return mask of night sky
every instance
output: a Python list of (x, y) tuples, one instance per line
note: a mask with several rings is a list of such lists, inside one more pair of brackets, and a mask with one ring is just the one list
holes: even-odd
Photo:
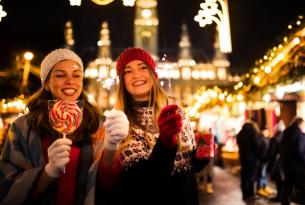
[[(15, 55), (29, 49), (36, 54), (32, 62), (38, 67), (44, 55), (55, 48), (62, 47), (64, 43), (64, 26), (67, 20), (71, 20), (74, 28), (75, 50), (81, 55), (85, 63), (95, 58), (97, 49), (96, 42), (98, 41), (100, 28), (103, 21), (108, 21), (110, 30), (113, 55), (114, 59), (122, 49), (133, 45), (133, 30), (134, 8), (124, 7), (121, 0), (117, 0), (106, 6), (99, 6), (88, 0), (82, 0), (82, 7), (71, 7), (68, 0), (54, 0), (48, 1), (40, 0), (2, 0), (0, 3), (8, 14), (0, 23), (0, 70), (12, 67)], [(263, 56), (266, 51), (274, 45), (278, 45), (287, 30), (288, 24), (296, 21), (298, 15), (305, 15), (305, 0), (297, 0), (282, 1), (274, 0), (228, 0), (229, 7), (233, 52), (229, 56), (232, 71), (240, 71), (245, 72), (253, 65), (255, 61)], [(202, 28), (193, 19), (200, 7), (199, 4), (204, 0), (158, 0), (159, 28), (159, 55), (166, 53), (169, 59), (175, 60), (181, 31), (181, 25), (184, 21), (188, 27), (196, 61), (208, 62), (213, 54), (212, 45), (213, 47), (215, 25)]]

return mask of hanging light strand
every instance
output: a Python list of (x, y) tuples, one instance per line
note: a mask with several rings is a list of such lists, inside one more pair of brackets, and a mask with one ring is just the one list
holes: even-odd
[[(0, 21), (1, 23), (1, 19), (6, 16), (7, 16), (7, 14), (3, 9), (2, 5), (0, 5)], [(0, 1), (1, 3), (1, 0)]]
[[(113, 2), (115, 0), (90, 0), (93, 2), (98, 5), (107, 5)], [(124, 6), (128, 6), (133, 7), (135, 5), (135, 1), (137, 0), (122, 0)], [(81, 1), (83, 0), (68, 0), (70, 1), (70, 5), (73, 6), (81, 6)]]
[[(229, 21), (229, 17), (227, 0), (206, 0), (205, 3), (201, 3), (200, 6), (201, 10), (199, 10), (197, 15), (193, 19), (198, 22), (200, 26), (200, 27), (204, 27), (213, 23), (214, 22), (216, 23), (219, 35), (220, 47), (220, 51), (224, 53), (229, 53), (232, 51), (231, 38)], [(218, 8), (219, 6), (220, 4), (220, 8)]]

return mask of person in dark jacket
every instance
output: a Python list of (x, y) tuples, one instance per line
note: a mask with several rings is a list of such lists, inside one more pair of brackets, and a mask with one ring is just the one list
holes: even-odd
[(268, 185), (268, 179), (269, 177), (267, 171), (267, 162), (268, 162), (267, 158), (267, 154), (270, 142), (269, 130), (267, 126), (262, 126), (260, 130), (259, 137), (260, 143), (259, 148), (260, 152), (260, 156), (258, 164), (257, 181), (257, 194), (263, 197), (268, 197), (274, 194), (274, 192)]
[(119, 205), (124, 204), (146, 204), (164, 204), (187, 205), (199, 205), (199, 200), (197, 194), (197, 187), (195, 175), (195, 171), (201, 170), (209, 161), (208, 159), (201, 159), (196, 157), (196, 146), (195, 137), (187, 114), (175, 104), (169, 104), (168, 97), (161, 87), (158, 81), (158, 76), (156, 72), (156, 63), (148, 52), (140, 48), (127, 48), (118, 57), (116, 68), (117, 74), (120, 79), (116, 108), (126, 113), (130, 123), (129, 136), (123, 140), (120, 145), (121, 173), (118, 179), (117, 189), (108, 195), (113, 204)]
[(305, 128), (305, 123), (303, 119), (297, 116), (292, 122), (290, 126), (285, 130), (281, 142), (280, 154), (283, 165), (284, 173), (285, 177), (284, 184), (284, 193), (282, 199), (282, 205), (289, 205), (292, 198), (292, 193), (297, 189), (299, 193), (298, 202), (303, 205), (305, 204), (305, 136), (304, 132)]
[(258, 125), (254, 122), (250, 121), (245, 123), (240, 131), (237, 135), (237, 142), (239, 149), (239, 153), (241, 168), (241, 184), (242, 196), (244, 201), (252, 201), (256, 199), (255, 194), (254, 187), (256, 176), (257, 167), (259, 156), (259, 138), (258, 133), (259, 135), (259, 130)]
[(284, 179), (284, 175), (283, 171), (282, 164), (280, 161), (280, 143), (282, 139), (284, 128), (285, 130), (285, 125), (283, 121), (281, 119), (276, 125), (274, 129), (274, 134), (270, 141), (270, 143), (267, 154), (267, 163), (268, 161), (267, 171), (271, 179), (275, 182), (276, 188), (276, 196), (272, 198), (271, 197), (271, 201), (275, 201), (279, 202), (281, 200), (283, 193)]

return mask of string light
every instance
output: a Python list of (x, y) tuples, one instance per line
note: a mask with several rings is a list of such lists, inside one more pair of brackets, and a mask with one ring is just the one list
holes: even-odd
[[(232, 52), (231, 37), (229, 21), (229, 17), (227, 0), (206, 0), (205, 3), (201, 3), (200, 6), (201, 10), (199, 10), (197, 15), (193, 19), (198, 22), (201, 28), (211, 24), (214, 22), (217, 24), (217, 27), (219, 35), (220, 47), (220, 51), (224, 53), (228, 53)], [(221, 9), (218, 9), (218, 5), (220, 5)]]
[(135, 4), (135, 0), (123, 0), (123, 4), (124, 6), (128, 6), (133, 7)]
[[(302, 69), (304, 64), (304, 59), (299, 57), (305, 54), (303, 49), (305, 32), (305, 25), (303, 20), (303, 16), (299, 16), (296, 26), (297, 30), (292, 27), (288, 30), (294, 31), (291, 35), (284, 37), (283, 42), (276, 46), (272, 47), (261, 59), (257, 60), (254, 67), (250, 69), (248, 73), (244, 74), (239, 82), (233, 87), (226, 90), (221, 90), (217, 91), (218, 95), (217, 99), (210, 97), (211, 91), (207, 92), (206, 88), (202, 87), (198, 92), (191, 107), (189, 108), (194, 114), (204, 110), (212, 108), (215, 106), (233, 106), (239, 102), (249, 103), (260, 95), (255, 94), (261, 93), (261, 97), (263, 101), (270, 103), (272, 99), (271, 98), (273, 92), (278, 99), (282, 99), (286, 93), (293, 92), (297, 92), (305, 89), (304, 82), (293, 78), (295, 77), (291, 71), (298, 69)], [(284, 86), (280, 84), (283, 78), (284, 81), (286, 75), (290, 75), (294, 82)], [(207, 2), (216, 2), (216, 0), (210, 0)], [(222, 101), (223, 95), (226, 97)], [(302, 25), (304, 27), (297, 28)], [(302, 65), (299, 68), (298, 65)]]
[[(1, 23), (1, 19), (6, 16), (7, 16), (7, 14), (3, 9), (2, 5), (0, 5), (0, 21)], [(1, 0), (0, 1), (1, 3)]]
[(69, 0), (71, 6), (80, 6), (81, 4), (81, 0)]
[[(113, 2), (115, 0), (90, 0), (93, 2), (98, 5), (107, 5)], [(136, 0), (122, 0), (124, 6), (128, 6), (133, 7), (135, 3)], [(83, 0), (69, 0), (71, 6), (81, 6), (81, 1)], [(1, 21), (1, 17), (0, 19)]]

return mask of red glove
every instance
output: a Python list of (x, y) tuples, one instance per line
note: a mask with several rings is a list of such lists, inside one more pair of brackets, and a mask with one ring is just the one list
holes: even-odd
[(159, 138), (163, 145), (164, 145), (168, 148), (171, 148), (177, 144), (177, 135), (181, 130), (182, 126), (181, 115), (177, 113), (177, 111), (179, 107), (177, 105), (173, 104), (174, 105), (169, 105), (165, 107), (162, 109), (158, 118), (158, 123), (160, 134)]

